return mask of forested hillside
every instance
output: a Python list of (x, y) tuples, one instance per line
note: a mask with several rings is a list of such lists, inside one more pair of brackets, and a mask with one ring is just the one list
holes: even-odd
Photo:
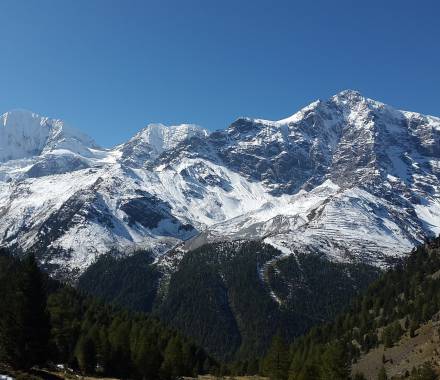
[(111, 254), (102, 256), (78, 279), (78, 288), (107, 302), (112, 302), (118, 305), (135, 311), (146, 312), (150, 312), (153, 306), (157, 291), (161, 274), (153, 263), (151, 252), (140, 252), (120, 260)]
[[(440, 309), (440, 237), (417, 248), (402, 262), (370, 284), (363, 294), (355, 298), (347, 309), (332, 322), (316, 325), (320, 321), (329, 319), (347, 301), (343, 286), (354, 286), (340, 275), (345, 271), (350, 279), (355, 274), (366, 283), (369, 278), (360, 276), (367, 268), (331, 263), (309, 254), (273, 261), (272, 247), (255, 242), (207, 245), (184, 256), (176, 270), (169, 279), (155, 267), (147, 253), (141, 253), (123, 261), (112, 258), (101, 258), (96, 265), (107, 266), (108, 272), (96, 272), (96, 281), (109, 281), (108, 287), (96, 288), (101, 297), (137, 310), (152, 309), (155, 316), (185, 332), (190, 331), (195, 340), (220, 356), (210, 345), (216, 342), (220, 348), (235, 344), (235, 354), (228, 359), (237, 359), (226, 368), (222, 367), (202, 350), (148, 314), (125, 311), (116, 305), (109, 306), (48, 278), (40, 272), (32, 255), (19, 262), (3, 250), (0, 256), (0, 291), (4, 301), (0, 305), (0, 360), (14, 369), (25, 369), (49, 363), (62, 363), (83, 373), (150, 379), (171, 379), (177, 376), (204, 373), (262, 374), (274, 380), (342, 380), (371, 378), (368, 373), (358, 373), (367, 354), (381, 346), (391, 350), (415, 336), (424, 337), (425, 323), (431, 322)], [(425, 380), (437, 379), (438, 362), (432, 360), (404, 371), (402, 378)], [(384, 354), (376, 364), (384, 368), (378, 372), (379, 380), (387, 379), (386, 370), (394, 364)], [(315, 317), (299, 323), (302, 316), (295, 308), (308, 306), (305, 312)], [(282, 282), (296, 278), (296, 284), (283, 294)], [(297, 328), (306, 329), (314, 324), (307, 334), (296, 338)], [(254, 354), (255, 347), (265, 352), (264, 342), (270, 346), (265, 355)], [(322, 294), (315, 302), (311, 302), (310, 294)], [(129, 268), (137, 268), (131, 278)], [(155, 289), (167, 290), (165, 296)], [(93, 289), (90, 277), (86, 282)], [(323, 300), (334, 295), (333, 299)]]
[(247, 360), (251, 361), (265, 353), (273, 335), (279, 331), (290, 340), (303, 333), (316, 324), (332, 320), (348, 303), (353, 296), (363, 289), (378, 276), (378, 270), (368, 265), (333, 263), (313, 253), (298, 253), (294, 256), (282, 257), (281, 252), (269, 245), (256, 241), (209, 244), (187, 253), (170, 274), (162, 267), (152, 263), (148, 253), (140, 253), (127, 259), (118, 259), (108, 256), (102, 257), (81, 276), (78, 283), (79, 288), (104, 299), (135, 310), (150, 311), (161, 320), (190, 336), (210, 353), (223, 360)]
[[(314, 327), (304, 336), (296, 340), (289, 346), (287, 341), (278, 335), (274, 339), (267, 355), (261, 362), (261, 371), (273, 379), (308, 380), (328, 379), (341, 380), (350, 378), (351, 366), (370, 350), (381, 344), (389, 348), (393, 347), (403, 335), (414, 336), (420, 325), (429, 320), (440, 310), (440, 237), (415, 249), (403, 263), (390, 270), (369, 286), (364, 295), (356, 298), (347, 312), (339, 315), (334, 322)], [(420, 368), (415, 368), (402, 376), (411, 376), (412, 379), (429, 380), (438, 378), (435, 372), (438, 368), (439, 362), (425, 364)], [(379, 374), (381, 380), (387, 378), (384, 368)], [(362, 374), (353, 374), (357, 380), (364, 378)]]
[(204, 350), (196, 346), (175, 331), (166, 328), (157, 320), (144, 314), (138, 314), (115, 307), (106, 305), (92, 298), (82, 295), (72, 288), (48, 279), (39, 269), (33, 257), (29, 256), (22, 261), (18, 261), (3, 250), (0, 255), (0, 293), (2, 297), (0, 304), (0, 364), (6, 365), (12, 370), (28, 370), (37, 365), (44, 366), (49, 363), (62, 364), (84, 374), (92, 374), (105, 375), (122, 378), (147, 379), (171, 379), (181, 375), (191, 376), (200, 373), (217, 371), (217, 364), (205, 354)]

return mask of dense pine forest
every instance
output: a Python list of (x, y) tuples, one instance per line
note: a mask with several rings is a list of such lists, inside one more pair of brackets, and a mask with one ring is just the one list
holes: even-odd
[(28, 256), (22, 261), (12, 258), (4, 249), (0, 255), (0, 293), (2, 297), (0, 304), (0, 363), (11, 370), (28, 370), (35, 366), (46, 366), (52, 364), (60, 364), (84, 374), (96, 374), (122, 378), (145, 379), (173, 379), (179, 376), (191, 376), (201, 373), (217, 372), (217, 364), (200, 348), (196, 346), (176, 332), (164, 327), (161, 323), (145, 314), (139, 314), (104, 304), (92, 298), (84, 296), (74, 289), (51, 280), (40, 271), (33, 256)]
[[(248, 329), (267, 337), (269, 346), (264, 355), (245, 356), (226, 365), (220, 364), (201, 349), (176, 331), (164, 326), (154, 315), (159, 315), (163, 302), (156, 311), (152, 301), (158, 295), (140, 292), (157, 274), (151, 270), (149, 254), (136, 255), (124, 262), (122, 275), (117, 268), (120, 261), (103, 257), (97, 264), (107, 266), (108, 272), (96, 271), (111, 280), (108, 288), (97, 289), (102, 298), (115, 302), (107, 304), (51, 279), (41, 272), (32, 255), (20, 261), (3, 251), (0, 255), (0, 291), (4, 300), (0, 305), (0, 362), (12, 369), (28, 370), (33, 367), (61, 364), (81, 373), (138, 379), (169, 379), (206, 373), (217, 374), (248, 375), (259, 374), (274, 380), (363, 380), (365, 374), (351, 372), (352, 365), (369, 351), (380, 345), (392, 348), (404, 334), (414, 337), (419, 326), (433, 318), (440, 311), (440, 237), (417, 248), (403, 261), (379, 277), (359, 296), (354, 298), (349, 307), (332, 322), (316, 324), (305, 335), (298, 337), (288, 335), (289, 320), (278, 319), (282, 314), (271, 314), (271, 298), (257, 300), (258, 287), (264, 285), (254, 278), (248, 262), (251, 258), (256, 263), (267, 261), (268, 257), (260, 257), (265, 251), (252, 250), (249, 244), (238, 256), (230, 255), (233, 265), (218, 260), (220, 256), (203, 256), (213, 253), (205, 247), (198, 254), (188, 255), (175, 276), (169, 279), (168, 287), (176, 280), (181, 286), (174, 286), (167, 302), (173, 303), (164, 310), (170, 310), (170, 318), (179, 317), (184, 331), (185, 321), (194, 329), (203, 329), (196, 320), (184, 318), (190, 304), (214, 323), (209, 325), (214, 335), (232, 327), (222, 319), (216, 319), (219, 310), (226, 307), (225, 290), (221, 279), (226, 280), (233, 297), (227, 306), (255, 315), (254, 324)], [(438, 378), (431, 364), (427, 363), (405, 374), (407, 379), (434, 380)], [(240, 305), (234, 303), (241, 291), (249, 295), (250, 304)], [(267, 329), (260, 314), (264, 312), (269, 323), (273, 323), (277, 331)], [(216, 299), (216, 308), (205, 311), (206, 301)], [(384, 368), (379, 372), (378, 380), (389, 379)], [(317, 270), (319, 262), (310, 263), (309, 271)], [(131, 277), (127, 276), (129, 268), (137, 268)], [(261, 335), (249, 335), (247, 339), (260, 339)], [(137, 311), (129, 311), (116, 304), (122, 304)], [(287, 259), (279, 268), (291, 265)], [(264, 273), (270, 280), (271, 270)], [(154, 313), (144, 313), (149, 307)], [(145, 277), (145, 267), (150, 277)]]
[(333, 263), (312, 253), (298, 253), (294, 256), (278, 260), (281, 252), (269, 245), (256, 241), (207, 244), (186, 254), (170, 275), (152, 263), (151, 255), (146, 251), (127, 258), (118, 259), (113, 256), (102, 256), (79, 278), (78, 287), (88, 293), (107, 301), (138, 311), (150, 312), (162, 321), (184, 333), (218, 359), (227, 362), (239, 360), (249, 362), (252, 374), (257, 371), (256, 359), (267, 351), (273, 335), (278, 331), (289, 340), (306, 332), (310, 327), (333, 319), (341, 309), (345, 308), (353, 297), (368, 286), (379, 274), (377, 268), (362, 264), (351, 264)]
[[(346, 380), (352, 376), (358, 380), (364, 379), (364, 374), (350, 374), (351, 365), (363, 354), (380, 344), (390, 348), (406, 333), (412, 336), (421, 324), (431, 319), (440, 309), (440, 237), (415, 249), (408, 258), (373, 282), (362, 296), (355, 298), (349, 309), (344, 313), (339, 315), (334, 322), (313, 327), (307, 334), (295, 340), (289, 345), (282, 336), (276, 335), (267, 354), (260, 362), (261, 372), (275, 380)], [(412, 372), (406, 375), (412, 379), (427, 380), (437, 379), (437, 375), (429, 363), (419, 368), (414, 368)], [(383, 369), (379, 374), (379, 380), (387, 380), (387, 375)]]

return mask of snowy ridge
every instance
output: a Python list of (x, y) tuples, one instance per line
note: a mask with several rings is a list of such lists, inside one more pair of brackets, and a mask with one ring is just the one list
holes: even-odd
[(147, 144), (153, 147), (158, 155), (164, 151), (175, 148), (180, 142), (195, 136), (199, 136), (204, 137), (208, 135), (208, 132), (198, 126), (191, 124), (183, 124), (175, 126), (166, 126), (162, 124), (150, 124), (135, 136), (132, 140), (141, 139), (143, 144)]
[(40, 155), (56, 149), (66, 149), (72, 152), (87, 155), (87, 148), (96, 146), (92, 139), (80, 132), (66, 125), (63, 121), (40, 116), (29, 111), (21, 110), (15, 110), (4, 114), (0, 116), (0, 162), (17, 159), (27, 158)]
[(361, 261), (383, 266), (392, 258), (400, 256), (426, 237), (440, 233), (440, 119), (411, 112), (400, 111), (348, 89), (325, 101), (316, 101), (289, 117), (278, 121), (244, 118), (238, 119), (224, 130), (209, 133), (200, 127), (189, 124), (167, 127), (161, 124), (150, 124), (127, 142), (112, 149), (100, 149), (90, 138), (66, 125), (63, 121), (42, 117), (26, 111), (13, 111), (0, 116), (0, 244), (46, 253), (41, 257), (41, 261), (62, 271), (82, 272), (100, 254), (116, 249), (129, 254), (137, 249), (151, 249), (157, 253), (159, 262), (169, 262), (163, 254), (178, 246), (180, 253), (210, 241), (261, 239), (277, 247), (286, 255), (296, 250), (317, 252), (337, 261)]
[(128, 163), (133, 165), (146, 163), (144, 162), (155, 159), (163, 152), (176, 148), (181, 142), (196, 137), (205, 138), (208, 134), (207, 130), (192, 124), (183, 124), (175, 126), (166, 126), (162, 124), (150, 124), (138, 133), (126, 143), (118, 147), (122, 154), (123, 159)]

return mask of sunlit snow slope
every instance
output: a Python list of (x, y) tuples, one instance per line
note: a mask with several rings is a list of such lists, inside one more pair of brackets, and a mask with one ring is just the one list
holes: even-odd
[(151, 249), (160, 256), (174, 247), (189, 249), (210, 241), (245, 239), (262, 239), (278, 248), (286, 255), (300, 250), (321, 253), (334, 260), (363, 261), (383, 266), (389, 258), (401, 255), (426, 237), (440, 233), (440, 119), (415, 113), (400, 111), (351, 91), (344, 91), (325, 101), (316, 101), (288, 118), (278, 121), (243, 118), (236, 121), (226, 129), (212, 133), (191, 124), (167, 127), (160, 124), (149, 125), (126, 143), (111, 149), (102, 149), (84, 134), (69, 127), (63, 121), (46, 118), (26, 111), (13, 111), (0, 116), (0, 239), (2, 245), (13, 246), (37, 253), (41, 261), (54, 271), (80, 273), (99, 255), (112, 250), (127, 254), (141, 248)]

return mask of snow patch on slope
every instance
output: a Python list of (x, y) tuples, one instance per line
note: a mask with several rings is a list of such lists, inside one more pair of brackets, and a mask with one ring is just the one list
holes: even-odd
[(382, 103), (362, 97), (357, 91), (344, 91), (325, 101), (316, 101), (289, 117), (278, 121), (240, 118), (225, 130), (212, 133), (190, 124), (169, 127), (159, 124), (149, 125), (126, 143), (109, 150), (99, 148), (88, 137), (56, 120), (19, 110), (0, 116), (0, 234), (3, 245), (17, 245), (24, 248), (50, 244), (50, 248), (60, 248), (70, 254), (50, 257), (51, 262), (67, 268), (85, 269), (96, 256), (115, 248), (129, 252), (141, 248), (152, 248), (159, 256), (184, 241), (181, 251), (213, 240), (262, 239), (287, 254), (296, 250), (319, 252), (334, 260), (363, 261), (386, 266), (389, 259), (401, 255), (424, 238), (440, 231), (440, 119), (395, 109)]

